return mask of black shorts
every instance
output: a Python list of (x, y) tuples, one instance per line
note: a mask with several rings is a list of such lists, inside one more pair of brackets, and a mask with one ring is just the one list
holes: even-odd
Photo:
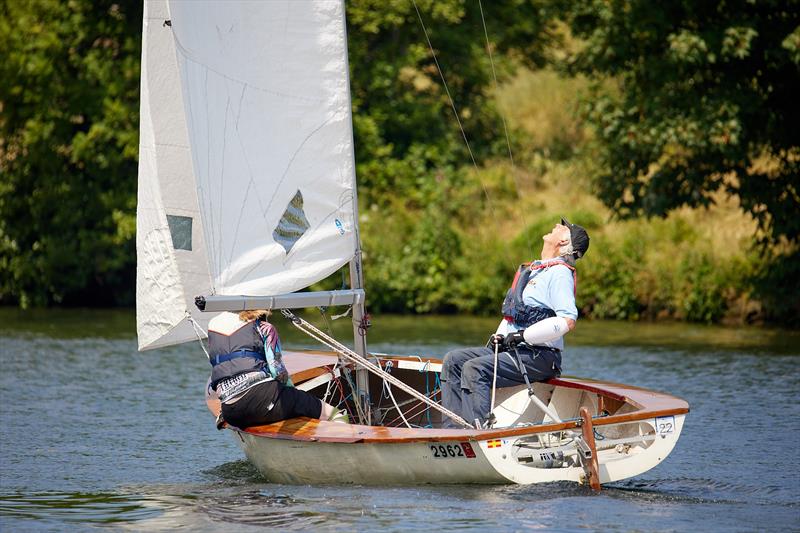
[(238, 428), (243, 429), (248, 427), (267, 424), (300, 416), (319, 418), (322, 410), (322, 402), (310, 394), (292, 387), (286, 387), (275, 381), (269, 381), (255, 386), (246, 392), (243, 397), (231, 404), (222, 403), (222, 414), (225, 421)]

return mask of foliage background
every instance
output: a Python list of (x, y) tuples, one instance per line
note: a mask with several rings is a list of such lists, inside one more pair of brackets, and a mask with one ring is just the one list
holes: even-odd
[[(591, 251), (579, 264), (579, 306), (585, 316), (624, 319), (672, 318), (701, 322), (770, 320), (798, 324), (798, 166), (800, 147), (796, 94), (800, 94), (800, 11), (796, 1), (655, 4), (641, 1), (562, 2), (555, 0), (416, 0), (385, 0), (360, 0), (347, 3), (362, 237), (371, 311), (495, 314), (516, 264), (539, 254), (540, 238), (562, 215), (587, 227), (592, 237)], [(141, 3), (105, 0), (0, 2), (0, 303), (22, 305), (132, 305), (133, 291)], [(418, 18), (423, 18), (469, 144), (465, 144)], [(484, 12), (494, 65), (489, 62), (480, 9)], [(342, 279), (336, 275), (319, 286), (335, 287)]]

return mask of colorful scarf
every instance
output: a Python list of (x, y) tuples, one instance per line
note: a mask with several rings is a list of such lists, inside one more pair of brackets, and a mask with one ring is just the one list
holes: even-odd
[(294, 386), (287, 370), (282, 360), (281, 344), (277, 330), (273, 324), (265, 321), (257, 320), (256, 327), (264, 342), (264, 349), (269, 370), (272, 377), (283, 384), (289, 386)]

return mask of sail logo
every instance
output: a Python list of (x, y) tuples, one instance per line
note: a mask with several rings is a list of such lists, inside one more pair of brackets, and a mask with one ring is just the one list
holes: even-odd
[(344, 235), (345, 231), (343, 223), (338, 219), (339, 218), (335, 219), (335, 224), (340, 234), (340, 235)]
[(302, 193), (298, 190), (288, 204), (278, 224), (272, 234), (274, 240), (284, 248), (286, 253), (288, 254), (297, 241), (303, 236), (310, 227), (308, 220), (304, 211), (304, 203)]

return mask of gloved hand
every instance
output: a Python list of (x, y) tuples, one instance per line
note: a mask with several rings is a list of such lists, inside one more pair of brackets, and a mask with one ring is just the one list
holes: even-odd
[(492, 334), (489, 338), (485, 346), (493, 350), (497, 347), (499, 351), (502, 351), (502, 347), (504, 342), (504, 335), (500, 334)]
[(512, 350), (517, 345), (525, 341), (523, 336), (524, 330), (518, 330), (507, 335), (497, 334), (492, 335), (489, 339), (486, 346), (494, 350), (496, 345), (499, 352), (506, 352)]
[(505, 336), (503, 344), (500, 351), (509, 351), (513, 349), (519, 344), (525, 342), (524, 335), (524, 329), (522, 329), (511, 333)]

